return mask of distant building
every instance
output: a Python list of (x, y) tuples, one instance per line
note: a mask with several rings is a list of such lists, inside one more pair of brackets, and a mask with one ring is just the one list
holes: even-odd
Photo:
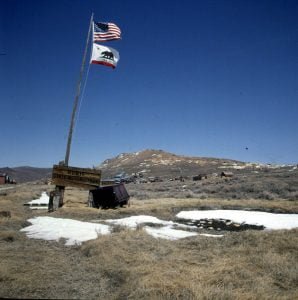
[(12, 184), (16, 183), (14, 179), (13, 181), (6, 173), (1, 173), (0, 176), (0, 185), (7, 184), (11, 184), (12, 182)]
[(221, 177), (233, 177), (234, 174), (231, 172), (221, 172)]
[(0, 175), (0, 184), (5, 184), (9, 182), (9, 178), (7, 174), (3, 173), (1, 174)]
[(193, 176), (193, 181), (197, 181), (205, 179), (207, 179), (207, 174), (198, 174), (200, 175)]
[(0, 185), (5, 184), (6, 178), (6, 176), (2, 174), (0, 174)]

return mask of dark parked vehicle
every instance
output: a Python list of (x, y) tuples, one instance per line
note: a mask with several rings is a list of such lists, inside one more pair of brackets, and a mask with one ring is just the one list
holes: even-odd
[(130, 176), (124, 173), (119, 173), (121, 174), (115, 175), (113, 179), (116, 184), (119, 183), (129, 183), (134, 181), (134, 177), (132, 176)]

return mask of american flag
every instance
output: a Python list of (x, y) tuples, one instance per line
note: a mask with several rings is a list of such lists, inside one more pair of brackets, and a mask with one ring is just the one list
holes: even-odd
[(116, 40), (121, 38), (121, 31), (119, 27), (113, 23), (107, 23), (93, 22), (93, 41), (96, 42), (100, 42), (107, 41)]

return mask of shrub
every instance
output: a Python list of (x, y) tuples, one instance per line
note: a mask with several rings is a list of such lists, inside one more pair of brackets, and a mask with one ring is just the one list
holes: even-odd
[(271, 192), (267, 191), (264, 191), (260, 193), (259, 197), (260, 199), (273, 200), (279, 197), (275, 194)]
[(194, 198), (194, 193), (193, 192), (189, 190), (189, 192), (188, 190), (185, 194), (185, 198)]

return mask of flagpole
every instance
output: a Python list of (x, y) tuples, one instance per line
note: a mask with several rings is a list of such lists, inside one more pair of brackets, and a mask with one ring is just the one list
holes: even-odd
[(67, 145), (65, 158), (64, 165), (68, 167), (70, 152), (73, 130), (74, 127), (78, 104), (79, 99), (81, 90), (81, 85), (86, 59), (91, 30), (92, 29), (93, 17), (93, 13), (92, 13), (87, 37), (86, 44), (83, 56), (78, 83), (77, 86), (77, 90), (74, 102), (74, 104), (72, 112), (70, 125), (69, 129)]

